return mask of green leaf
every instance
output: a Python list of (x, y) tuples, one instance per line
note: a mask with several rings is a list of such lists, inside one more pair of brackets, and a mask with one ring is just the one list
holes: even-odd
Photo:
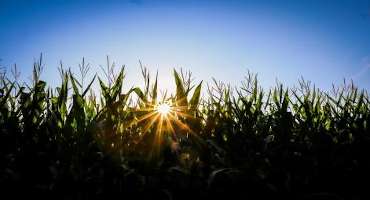
[(144, 94), (140, 88), (137, 87), (132, 89), (142, 101), (146, 103), (147, 102), (146, 98)]
[(86, 88), (82, 95), (83, 98), (87, 93), (94, 81), (97, 75), (95, 74), (92, 80)]
[(123, 67), (120, 72), (118, 77), (117, 78), (113, 87), (112, 88), (112, 93), (111, 97), (113, 101), (116, 99), (121, 92), (123, 83), (124, 75), (124, 67)]
[(158, 70), (156, 76), (156, 77), (152, 92), (152, 104), (155, 105), (157, 100), (157, 84), (158, 74)]
[(203, 82), (202, 80), (198, 86), (197, 86), (189, 103), (190, 103), (190, 106), (192, 110), (195, 110), (198, 106), (200, 98), (202, 83)]
[(73, 89), (75, 95), (79, 95), (80, 96), (79, 90), (76, 84), (76, 81), (72, 74), (73, 73), (70, 73), (70, 77)]
[(58, 93), (59, 91), (58, 101), (58, 105), (60, 106), (66, 103), (67, 102), (68, 94), (68, 76), (66, 72), (64, 75), (64, 77), (62, 81), (62, 85), (59, 90)]
[(184, 87), (181, 79), (179, 75), (176, 70), (174, 70), (174, 74), (176, 86), (176, 101), (179, 107), (180, 106), (187, 106), (187, 99)]
[(104, 83), (100, 78), (98, 78), (99, 80), (100, 85), (102, 93), (103, 96), (105, 101), (108, 102), (110, 102), (110, 90)]

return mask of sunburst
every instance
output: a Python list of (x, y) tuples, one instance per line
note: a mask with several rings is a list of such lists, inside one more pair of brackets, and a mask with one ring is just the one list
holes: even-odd
[(193, 132), (189, 126), (186, 123), (184, 119), (193, 117), (187, 113), (187, 106), (176, 106), (176, 102), (173, 103), (169, 101), (164, 101), (153, 105), (148, 106), (145, 108), (139, 110), (144, 111), (147, 113), (138, 118), (137, 122), (143, 122), (143, 133), (142, 137), (149, 133), (154, 134), (153, 149), (153, 153), (159, 150), (162, 143), (164, 139), (169, 139), (173, 142), (177, 142), (178, 134), (186, 134), (182, 136), (187, 137), (187, 134), (192, 134)]

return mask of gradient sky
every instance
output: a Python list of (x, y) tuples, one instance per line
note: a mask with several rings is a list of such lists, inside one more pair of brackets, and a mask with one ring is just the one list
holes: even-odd
[(352, 0), (344, 1), (336, 0), (278, 1), (249, 1), (227, 0), (223, 1), (179, 0), (160, 1), (156, 0), (96, 1), (82, 1), (0, 0), (0, 65), (8, 67), (16, 62), (22, 73), (22, 79), (27, 79), (31, 74), (32, 63), (43, 52), (45, 68), (42, 78), (54, 85), (59, 83), (58, 64), (61, 59), (66, 66), (77, 72), (77, 67), (83, 56), (93, 67), (91, 72), (99, 72), (99, 65), (105, 65), (106, 54), (119, 65), (125, 64), (127, 69), (126, 88), (141, 82), (139, 60), (151, 70), (153, 76), (159, 69), (160, 87), (172, 89), (174, 85), (171, 68), (191, 70), (197, 81), (211, 81), (211, 76), (237, 86), (249, 70), (258, 74), (263, 87), (275, 86), (276, 79), (288, 85), (296, 84), (301, 75), (323, 89), (329, 89), (332, 83), (340, 84), (344, 78), (351, 79), (361, 88), (370, 89), (370, 0)]

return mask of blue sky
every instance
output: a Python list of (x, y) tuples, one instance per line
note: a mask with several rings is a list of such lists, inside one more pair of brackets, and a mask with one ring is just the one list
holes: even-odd
[(324, 89), (330, 88), (332, 83), (340, 84), (344, 78), (351, 79), (361, 88), (370, 89), (370, 0), (348, 0), (266, 1), (211, 0), (207, 1), (195, 0), (173, 0), (81, 1), (0, 0), (0, 65), (8, 67), (16, 62), (22, 73), (22, 79), (27, 80), (31, 73), (32, 62), (43, 52), (45, 68), (42, 78), (54, 86), (60, 82), (57, 69), (61, 59), (65, 66), (77, 72), (77, 67), (83, 56), (92, 67), (92, 71), (101, 74), (99, 64), (104, 66), (107, 55), (119, 65), (126, 65), (127, 72), (126, 87), (142, 83), (139, 65), (139, 60), (151, 70), (153, 76), (159, 70), (160, 86), (171, 90), (174, 86), (171, 69), (182, 67), (192, 72), (197, 81), (203, 80), (210, 81), (212, 77), (237, 86), (249, 70), (258, 74), (263, 87), (275, 86), (276, 79), (288, 85), (294, 85), (301, 76)]

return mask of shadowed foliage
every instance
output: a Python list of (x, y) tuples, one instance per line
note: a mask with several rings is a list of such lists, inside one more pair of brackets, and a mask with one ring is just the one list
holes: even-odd
[[(147, 69), (143, 67), (144, 88), (134, 87), (125, 92), (122, 88), (125, 75), (123, 66), (116, 75), (110, 62), (105, 73), (108, 83), (96, 75), (85, 88), (84, 79), (88, 70), (83, 62), (80, 66), (82, 75), (80, 80), (69, 70), (60, 69), (62, 81), (59, 87), (52, 89), (40, 78), (41, 60), (34, 65), (33, 82), (28, 85), (1, 75), (0, 92), (0, 188), (4, 196), (10, 195), (14, 198), (22, 196), (58, 199), (108, 199), (114, 197), (133, 199), (187, 199), (191, 198), (222, 199), (226, 197), (233, 199), (269, 199), (274, 198), (297, 199), (364, 199), (370, 197), (367, 190), (370, 165), (370, 130), (370, 104), (367, 92), (357, 88), (351, 83), (335, 88), (330, 92), (324, 92), (302, 79), (295, 88), (285, 88), (281, 83), (269, 90), (263, 90), (260, 86), (256, 75), (249, 73), (239, 88), (233, 88), (215, 80), (205, 90), (202, 82), (193, 85), (192, 74), (174, 71), (175, 95), (165, 94), (159, 99), (157, 77), (152, 83)], [(156, 115), (156, 104), (166, 102), (173, 108), (169, 116)], [(96, 77), (100, 86), (99, 96), (95, 96), (91, 88)]]

